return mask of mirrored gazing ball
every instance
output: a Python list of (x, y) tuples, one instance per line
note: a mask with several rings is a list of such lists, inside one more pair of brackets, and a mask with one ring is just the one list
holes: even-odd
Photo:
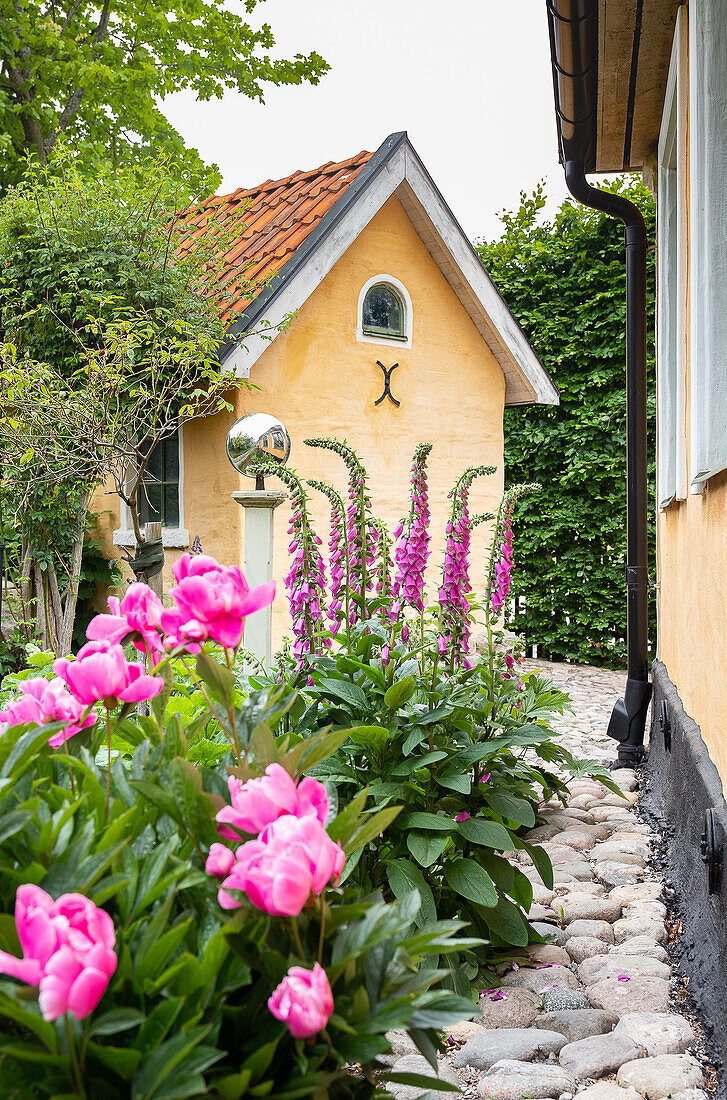
[(291, 442), (288, 431), (279, 419), (266, 413), (252, 413), (239, 418), (229, 430), (226, 441), (226, 452), (231, 463), (239, 472), (248, 477), (255, 478), (256, 474), (248, 472), (251, 467), (263, 460), (272, 460), (282, 465), (286, 464), (290, 456)]

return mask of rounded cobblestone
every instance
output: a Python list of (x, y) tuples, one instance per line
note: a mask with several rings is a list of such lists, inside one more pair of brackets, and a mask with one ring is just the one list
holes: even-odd
[[(456, 1072), (465, 1096), (507, 1100), (574, 1100), (660, 1100), (671, 1093), (673, 1100), (707, 1100), (701, 1066), (689, 1053), (698, 1037), (689, 1021), (670, 1008), (671, 970), (666, 944), (667, 932), (662, 880), (650, 867), (653, 832), (638, 815), (638, 775), (623, 768), (611, 775), (623, 798), (586, 776), (571, 782), (566, 806), (555, 796), (540, 809), (540, 822), (524, 835), (530, 843), (540, 843), (550, 855), (555, 875), (548, 887), (524, 850), (505, 854), (533, 883), (533, 927), (548, 943), (531, 945), (519, 954), (520, 967), (503, 974), (501, 989), (481, 996), (479, 1017), (455, 1026), (448, 1033), (455, 1048), (441, 1059), (449, 1074)], [(581, 666), (545, 665), (545, 673), (572, 696), (574, 711), (557, 722), (562, 743), (575, 757), (610, 762), (616, 753), (605, 732), (614, 702), (624, 690), (622, 674)], [(419, 1057), (403, 1042), (386, 1062)], [(614, 1074), (618, 1080), (594, 1081), (596, 1077)], [(541, 668), (541, 662), (525, 661), (525, 668)]]

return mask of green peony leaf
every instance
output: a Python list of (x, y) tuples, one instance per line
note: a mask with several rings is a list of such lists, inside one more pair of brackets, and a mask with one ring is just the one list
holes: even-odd
[(498, 897), (493, 881), (484, 869), (472, 859), (462, 858), (444, 864), (444, 875), (448, 884), (457, 894), (469, 900), (485, 907), (496, 906)]

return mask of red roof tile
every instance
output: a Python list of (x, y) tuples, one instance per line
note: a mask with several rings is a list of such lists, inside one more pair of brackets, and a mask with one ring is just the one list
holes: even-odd
[[(320, 222), (373, 155), (364, 151), (346, 161), (328, 163), (310, 171), (297, 171), (282, 180), (268, 180), (254, 188), (240, 188), (227, 195), (214, 195), (195, 207), (193, 216), (183, 219), (186, 228), (182, 250), (192, 246), (192, 240), (202, 235), (210, 217), (222, 224), (233, 239), (227, 240), (222, 269), (218, 274), (218, 283), (230, 296), (230, 310), (242, 312), (254, 297), (260, 286), (250, 287), (250, 281), (267, 281), (279, 271)], [(233, 225), (239, 220), (239, 231)]]

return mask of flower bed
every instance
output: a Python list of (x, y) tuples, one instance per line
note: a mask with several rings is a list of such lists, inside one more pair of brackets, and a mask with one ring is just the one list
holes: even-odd
[(73, 659), (42, 663), (14, 678), (18, 693), (0, 714), (0, 1053), (0, 1091), (5, 1094), (122, 1098), (376, 1096), (394, 1078), (377, 1058), (391, 1049), (385, 1033), (404, 1027), (433, 1067), (442, 1029), (475, 1013), (471, 988), (496, 983), (497, 964), (513, 947), (540, 940), (523, 915), (533, 898), (530, 882), (503, 854), (525, 847), (546, 883), (552, 874), (545, 852), (518, 839), (520, 827), (535, 824), (535, 801), (565, 788), (552, 765), (578, 773), (585, 769), (553, 744), (548, 721), (567, 701), (546, 682), (515, 672), (513, 654), (498, 649), (497, 617), (512, 559), (509, 498), (494, 532), (491, 591), (484, 606), (489, 646), (476, 660), (468, 645), (474, 606), (468, 589), (469, 484), (486, 469), (467, 470), (453, 491), (451, 529), (438, 603), (426, 608), (423, 577), (428, 553), (425, 446), (414, 455), (412, 510), (393, 541), (371, 511), (364, 468), (346, 445), (316, 441), (339, 451), (349, 469), (349, 503), (324, 486), (333, 508), (331, 591), (307, 511), (306, 489), (291, 470), (282, 472), (295, 500), (288, 588), (294, 616), (294, 643), (272, 672), (252, 669), (241, 648), (246, 615), (272, 602), (274, 585), (250, 591), (239, 569), (187, 554), (177, 566), (168, 608), (144, 585), (134, 584), (89, 624), (88, 642)]

